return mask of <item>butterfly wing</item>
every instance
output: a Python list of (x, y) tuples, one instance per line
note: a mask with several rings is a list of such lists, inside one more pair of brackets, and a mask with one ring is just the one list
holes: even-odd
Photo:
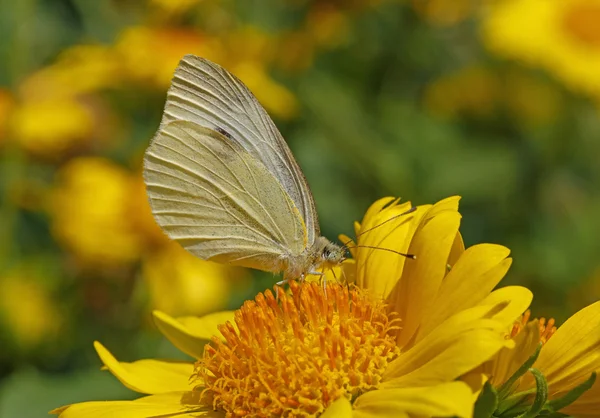
[(305, 178), (284, 139), (267, 113), (247, 87), (236, 77), (221, 67), (205, 59), (192, 55), (186, 55), (180, 62), (175, 72), (171, 87), (168, 93), (161, 127), (175, 120), (190, 121), (224, 134), (232, 141), (237, 143), (256, 159), (262, 162), (267, 169), (278, 180), (300, 212), (308, 233), (308, 243), (312, 244), (320, 234), (317, 215), (313, 198)]
[(154, 217), (169, 237), (177, 241), (191, 253), (203, 259), (276, 272), (285, 269), (282, 261), (289, 254), (299, 255), (306, 246), (307, 240), (306, 230), (298, 209), (278, 181), (261, 163), (238, 144), (218, 132), (191, 122), (175, 121), (161, 127), (146, 152), (144, 160), (144, 177)]

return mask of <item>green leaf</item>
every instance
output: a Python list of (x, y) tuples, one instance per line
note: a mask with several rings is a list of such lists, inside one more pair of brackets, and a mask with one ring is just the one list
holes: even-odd
[(519, 418), (536, 418), (543, 409), (546, 404), (548, 396), (548, 386), (547, 381), (545, 377), (539, 370), (532, 368), (530, 371), (534, 377), (536, 384), (536, 395), (534, 401), (529, 410), (525, 413), (519, 416)]
[(529, 371), (539, 356), (543, 344), (540, 343), (536, 350), (510, 378), (500, 387), (498, 391), (498, 395), (499, 399), (505, 399), (511, 391), (513, 386), (519, 378)]
[(474, 418), (491, 418), (498, 406), (498, 395), (496, 389), (487, 381), (484, 386), (475, 404), (474, 409)]
[(549, 401), (546, 409), (551, 412), (556, 412), (566, 407), (574, 402), (588, 390), (592, 387), (595, 382), (597, 374), (594, 371), (587, 380), (570, 391), (566, 394), (560, 398), (553, 400)]

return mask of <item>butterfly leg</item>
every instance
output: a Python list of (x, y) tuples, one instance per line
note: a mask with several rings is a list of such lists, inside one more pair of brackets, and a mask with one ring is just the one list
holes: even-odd
[(322, 281), (323, 289), (326, 298), (327, 295), (327, 292), (326, 288), (327, 284), (327, 281), (325, 273), (321, 272), (309, 272), (309, 274), (314, 275), (320, 276)]
[(278, 286), (282, 286), (288, 284), (291, 279), (285, 279), (283, 280), (282, 280), (278, 282), (276, 282), (277, 287)]

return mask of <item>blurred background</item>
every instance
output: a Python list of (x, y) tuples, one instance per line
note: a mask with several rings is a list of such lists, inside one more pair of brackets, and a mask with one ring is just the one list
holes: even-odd
[(99, 339), (123, 361), (147, 357), (172, 357), (177, 352), (155, 331), (149, 316), (153, 308), (175, 315), (189, 315), (239, 307), (240, 301), (273, 284), (273, 276), (201, 262), (166, 240), (150, 216), (141, 176), (141, 161), (144, 149), (157, 128), (172, 73), (180, 57), (190, 52), (220, 63), (244, 80), (276, 121), (308, 178), (319, 209), (323, 233), (330, 238), (352, 231), (352, 225), (375, 199), (392, 194), (422, 205), (459, 193), (465, 243), (495, 242), (511, 247), (515, 262), (505, 283), (520, 283), (534, 289), (533, 316), (554, 316), (560, 321), (600, 296), (600, 0), (262, 0), (0, 0), (0, 389), (0, 417), (36, 417), (59, 405), (82, 400), (130, 398), (132, 394), (100, 368), (91, 343)]

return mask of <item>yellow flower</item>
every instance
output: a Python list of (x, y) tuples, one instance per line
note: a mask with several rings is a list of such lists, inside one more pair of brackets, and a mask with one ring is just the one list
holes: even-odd
[(19, 87), (19, 95), (26, 99), (33, 100), (65, 100), (104, 89), (119, 86), (123, 81), (120, 61), (118, 56), (109, 46), (95, 45), (77, 45), (63, 51), (53, 64), (38, 71), (27, 77)]
[(490, 49), (502, 55), (520, 60), (534, 66), (544, 67), (571, 88), (596, 97), (600, 97), (600, 23), (600, 0), (571, 0), (557, 1), (535, 0), (508, 0), (495, 2), (484, 22), (483, 31), (484, 40)]
[[(539, 356), (533, 365), (546, 379), (548, 387), (548, 401), (555, 402), (591, 378), (592, 373), (600, 373), (600, 302), (596, 302), (580, 311), (567, 320), (560, 328), (556, 329), (553, 319), (548, 321), (544, 319), (529, 321), (529, 312), (526, 313), (521, 321), (515, 324), (511, 336), (515, 343), (514, 349), (503, 349), (489, 362), (485, 364), (481, 371), (488, 376), (491, 384), (499, 390), (536, 351), (540, 342), (543, 344)], [(532, 405), (536, 390), (536, 382), (531, 374), (525, 374), (502, 392), (499, 406), (494, 416), (515, 416), (511, 411), (525, 412)], [(578, 417), (597, 417), (600, 410), (600, 381), (596, 381), (591, 388), (578, 397), (573, 398), (574, 402), (559, 411)]]
[[(47, 290), (42, 285), (35, 273), (31, 272), (24, 268), (20, 268), (11, 271), (0, 277), (0, 326), (6, 331), (19, 351), (27, 351), (35, 348), (48, 339), (55, 339), (60, 330), (62, 319), (61, 314)], [(3, 343), (9, 344), (10, 340)]]
[[(512, 341), (504, 339), (504, 331), (529, 304), (532, 294), (524, 288), (510, 287), (491, 292), (510, 265), (508, 250), (501, 246), (485, 245), (464, 249), (458, 230), (460, 219), (457, 197), (433, 205), (423, 206), (407, 214), (410, 204), (399, 205), (392, 199), (382, 199), (374, 204), (357, 227), (358, 243), (352, 250), (354, 257), (336, 271), (357, 284), (345, 285), (330, 279), (326, 287), (316, 282), (290, 283), (290, 294), (275, 286), (275, 294), (267, 291), (248, 301), (238, 311), (174, 319), (160, 312), (154, 314), (157, 327), (176, 347), (198, 360), (195, 365), (144, 360), (131, 363), (118, 362), (100, 343), (96, 348), (105, 366), (127, 387), (150, 396), (128, 402), (88, 402), (64, 407), (53, 411), (66, 418), (111, 414), (115, 417), (167, 415), (228, 417), (243, 416), (367, 417), (449, 416), (471, 417), (474, 397), (469, 385), (455, 379), (489, 359), (503, 347), (512, 346)], [(389, 250), (417, 254), (417, 260), (389, 251), (371, 249), (371, 245)]]
[(177, 244), (172, 243), (157, 251), (149, 254), (143, 261), (142, 274), (147, 284), (150, 298), (150, 306), (171, 315), (201, 315), (223, 309), (229, 300), (233, 285), (243, 288), (248, 278), (245, 270), (198, 259), (186, 251)]
[(90, 108), (80, 101), (72, 98), (64, 99), (34, 100), (23, 103), (14, 111), (11, 120), (12, 132), (17, 142), (26, 150), (36, 155), (52, 158), (85, 141), (93, 134), (95, 124), (94, 115)]
[(412, 4), (415, 10), (425, 19), (433, 25), (442, 26), (451, 26), (460, 23), (471, 15), (474, 11), (476, 3), (470, 0), (412, 0)]
[(155, 28), (136, 26), (127, 29), (121, 33), (113, 49), (118, 54), (125, 77), (134, 81), (147, 84), (153, 87), (166, 90), (170, 84), (175, 69), (182, 56), (191, 53), (214, 59), (215, 55), (211, 47), (202, 36), (193, 30), (182, 28)]
[(505, 107), (515, 119), (527, 125), (538, 125), (552, 121), (558, 114), (560, 110), (561, 99), (559, 93), (547, 83), (519, 71), (510, 71), (501, 74), (481, 65), (476, 65), (463, 68), (456, 72), (443, 76), (429, 84), (425, 92), (425, 104), (431, 112), (441, 117), (448, 118), (460, 117), (465, 115), (482, 118), (493, 117), (501, 106)]
[(169, 15), (175, 15), (182, 14), (186, 12), (195, 6), (200, 3), (200, 0), (151, 0), (151, 3), (158, 8)]
[(492, 115), (496, 109), (502, 89), (501, 82), (493, 72), (481, 66), (468, 66), (459, 71), (440, 78), (428, 85), (425, 94), (425, 104), (432, 112), (443, 117), (456, 117), (465, 113), (481, 117)]
[(127, 170), (108, 160), (98, 157), (80, 157), (72, 160), (60, 169), (58, 176), (58, 182), (52, 193), (50, 210), (52, 221), (52, 231), (58, 242), (73, 253), (81, 263), (89, 265), (117, 265), (138, 260), (143, 250), (143, 238), (136, 230), (131, 220), (128, 204), (134, 184), (134, 178)]
[(297, 115), (298, 109), (298, 104), (294, 95), (283, 85), (274, 80), (269, 74), (269, 69), (275, 59), (280, 57), (273, 45), (280, 41), (254, 27), (246, 26), (219, 39), (219, 43), (215, 44), (214, 49), (220, 48), (220, 55), (216, 61), (225, 67), (243, 81), (256, 95), (259, 101), (271, 115), (283, 119), (289, 119)]
[(230, 69), (238, 77), (248, 86), (250, 90), (256, 92), (259, 100), (271, 114), (278, 118), (289, 119), (297, 115), (298, 109), (298, 104), (295, 97), (287, 88), (273, 80), (268, 74), (264, 66), (256, 61), (245, 61), (237, 64)]
[(0, 144), (5, 137), (7, 125), (9, 118), (11, 112), (14, 106), (14, 100), (10, 92), (4, 89), (0, 89)]
[(17, 105), (9, 121), (12, 135), (18, 144), (32, 154), (51, 159), (57, 159), (63, 156), (66, 151), (92, 144), (97, 148), (99, 142), (104, 142), (114, 137), (115, 125), (105, 104), (98, 98), (89, 94), (99, 90), (117, 86), (121, 81), (118, 61), (115, 56), (106, 46), (83, 45), (70, 48), (63, 52), (53, 64), (33, 73), (23, 80), (18, 89)]
[(315, 3), (309, 12), (306, 22), (306, 28), (307, 42), (328, 48), (333, 48), (341, 45), (347, 41), (350, 27), (348, 14), (332, 5), (324, 3)]

